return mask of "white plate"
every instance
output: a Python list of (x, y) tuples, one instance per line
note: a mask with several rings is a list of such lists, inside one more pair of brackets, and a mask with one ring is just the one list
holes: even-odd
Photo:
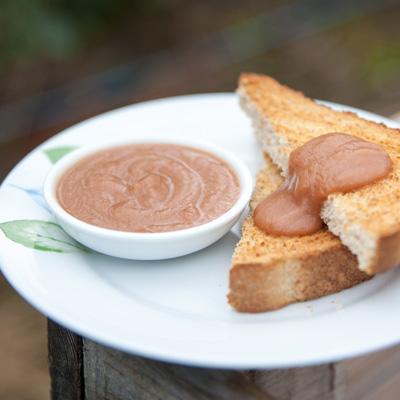
[[(18, 220), (52, 220), (35, 189), (40, 189), (51, 164), (44, 151), (62, 146), (78, 146), (91, 143), (149, 134), (190, 136), (215, 142), (234, 152), (245, 161), (254, 174), (263, 162), (251, 130), (249, 121), (239, 109), (235, 94), (210, 94), (180, 97), (149, 102), (120, 109), (89, 120), (70, 128), (40, 146), (20, 162), (5, 180), (0, 191), (0, 226), (13, 240), (8, 239), (0, 230), (0, 263), (4, 274), (18, 292), (44, 314), (76, 332), (110, 346), (133, 353), (167, 361), (207, 367), (246, 368), (296, 367), (333, 361), (381, 349), (400, 342), (400, 271), (396, 270), (375, 278), (354, 288), (318, 300), (292, 305), (278, 311), (253, 315), (235, 313), (226, 302), (230, 258), (238, 237), (235, 230), (210, 247), (195, 254), (162, 262), (128, 261), (84, 252), (72, 244), (62, 243), (69, 240), (55, 225), (29, 221), (18, 225), (4, 222)], [(393, 126), (397, 125), (381, 117), (358, 110), (359, 115)], [(18, 244), (15, 240), (39, 247), (50, 247), (61, 252), (37, 250)], [(349, 110), (347, 106), (331, 105), (335, 108)]]

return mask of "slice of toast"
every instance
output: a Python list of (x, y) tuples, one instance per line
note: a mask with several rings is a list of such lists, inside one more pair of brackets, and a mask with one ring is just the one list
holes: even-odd
[[(369, 278), (369, 276), (359, 270), (356, 257), (341, 243), (339, 239), (326, 229), (320, 231), (314, 234), (300, 237), (276, 237), (268, 235), (254, 225), (252, 217), (248, 216), (243, 225), (241, 239), (237, 245), (233, 257), (230, 273), (230, 292), (228, 296), (229, 302), (236, 310), (243, 312), (257, 312), (273, 310), (295, 302), (303, 301), (334, 293), (353, 286)], [(250, 205), (252, 210), (267, 195), (278, 188), (283, 179), (277, 168), (267, 156), (266, 164), (257, 177), (256, 187)]]
[(362, 119), (353, 113), (336, 111), (315, 102), (302, 94), (287, 87), (267, 76), (252, 74), (243, 74), (240, 79), (238, 92), (240, 96), (241, 105), (251, 118), (255, 131), (264, 151), (270, 155), (274, 163), (281, 169), (284, 177), (287, 173), (289, 156), (291, 151), (313, 138), (329, 132), (343, 132), (380, 144), (389, 154), (393, 162), (393, 170), (388, 177), (376, 183), (350, 193), (330, 195), (322, 208), (321, 215), (331, 232), (339, 236), (342, 242), (357, 256), (360, 270), (372, 275), (389, 269), (400, 264), (400, 130)]

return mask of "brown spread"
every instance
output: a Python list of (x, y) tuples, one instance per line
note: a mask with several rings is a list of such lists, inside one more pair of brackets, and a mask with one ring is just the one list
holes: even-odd
[(102, 150), (79, 161), (62, 176), (58, 184), (57, 191), (58, 200), (64, 209), (77, 218), (91, 224), (116, 230), (138, 232), (161, 232), (178, 230), (206, 223), (218, 217), (231, 208), (238, 198), (240, 189), (238, 178), (231, 168), (224, 161), (209, 153), (195, 148), (171, 144), (134, 144)]
[(375, 182), (387, 176), (391, 170), (393, 164), (388, 154), (378, 145), (347, 134), (339, 133), (328, 133), (311, 140), (295, 150), (290, 155), (288, 177), (280, 188), (262, 201), (256, 208), (254, 212), (254, 220), (256, 225), (267, 233), (276, 236), (283, 235), (290, 236), (311, 234), (319, 230), (323, 225), (320, 215), (321, 208), (330, 193), (345, 193)]

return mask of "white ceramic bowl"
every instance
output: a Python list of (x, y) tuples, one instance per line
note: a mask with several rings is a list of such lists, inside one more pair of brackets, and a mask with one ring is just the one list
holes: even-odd
[[(246, 165), (231, 153), (212, 144), (179, 138), (166, 140), (164, 137), (120, 142), (110, 142), (94, 146), (85, 146), (70, 153), (57, 162), (46, 178), (44, 186), (44, 196), (56, 219), (66, 232), (79, 242), (90, 248), (102, 253), (117, 257), (140, 260), (149, 260), (166, 259), (185, 255), (202, 249), (215, 242), (228, 232), (241, 216), (251, 196), (253, 185), (251, 175)], [(76, 218), (63, 209), (59, 203), (56, 194), (56, 188), (61, 175), (79, 160), (97, 151), (122, 145), (135, 143), (164, 143), (186, 145), (207, 151), (219, 157), (229, 164), (238, 176), (240, 183), (240, 194), (235, 204), (226, 212), (217, 218), (205, 224), (185, 229), (170, 232), (152, 233), (127, 232), (103, 228), (84, 222)]]

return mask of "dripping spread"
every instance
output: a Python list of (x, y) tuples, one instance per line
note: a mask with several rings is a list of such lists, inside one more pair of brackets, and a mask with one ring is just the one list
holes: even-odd
[(338, 133), (328, 133), (311, 140), (295, 150), (290, 155), (288, 177), (279, 189), (268, 196), (254, 209), (254, 220), (256, 225), (266, 233), (277, 236), (291, 236), (312, 234), (322, 228), (323, 223), (320, 217), (321, 208), (328, 195), (335, 193), (346, 193), (377, 181), (387, 176), (392, 168), (392, 163), (388, 154), (378, 145), (348, 134)]

